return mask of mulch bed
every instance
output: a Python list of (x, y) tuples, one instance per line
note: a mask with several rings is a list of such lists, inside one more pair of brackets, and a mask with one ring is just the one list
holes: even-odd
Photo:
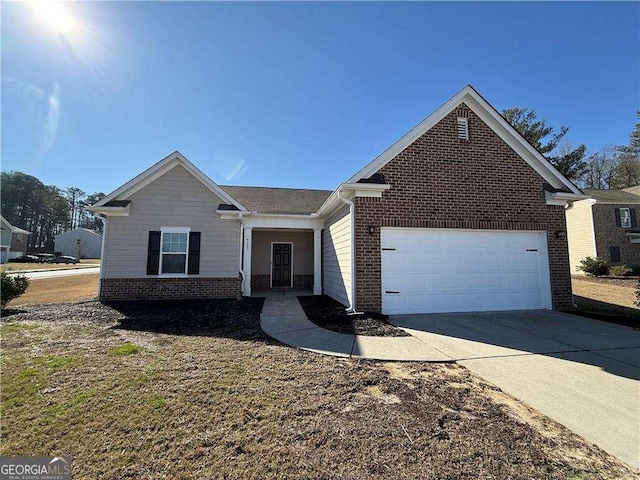
[(347, 314), (345, 306), (325, 295), (299, 296), (298, 299), (307, 317), (314, 323), (320, 327), (340, 333), (356, 335), (390, 337), (410, 336), (409, 334), (387, 322), (388, 316), (372, 312), (368, 312), (353, 314)]

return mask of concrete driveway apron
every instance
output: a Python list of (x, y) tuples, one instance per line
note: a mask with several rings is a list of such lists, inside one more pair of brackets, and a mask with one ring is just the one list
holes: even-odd
[(440, 351), (451, 357), (470, 370), (567, 427), (635, 468), (640, 470), (640, 331), (625, 327), (573, 315), (549, 311), (488, 313), (406, 315), (392, 316), (390, 321)]

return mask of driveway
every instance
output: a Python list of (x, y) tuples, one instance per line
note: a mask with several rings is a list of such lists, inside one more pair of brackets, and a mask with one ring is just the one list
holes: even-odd
[(578, 316), (548, 311), (528, 311), (472, 314), (440, 314), (391, 316), (390, 321), (505, 391), (567, 427), (635, 468), (640, 470), (640, 331)]

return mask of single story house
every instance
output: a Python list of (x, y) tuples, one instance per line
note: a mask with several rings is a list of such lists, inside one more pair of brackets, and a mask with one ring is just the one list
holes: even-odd
[(578, 268), (580, 261), (588, 256), (604, 258), (613, 264), (625, 264), (631, 267), (640, 267), (640, 229), (637, 222), (637, 214), (640, 210), (640, 187), (632, 187), (621, 190), (607, 190), (585, 189), (584, 193), (592, 198), (574, 202), (566, 211), (568, 244), (571, 273), (576, 274), (585, 274)]
[(29, 231), (11, 225), (4, 217), (0, 215), (0, 232), (1, 236), (0, 247), (0, 263), (6, 263), (8, 260), (22, 256), (26, 254)]
[(331, 191), (231, 186), (218, 185), (176, 151), (89, 207), (105, 221), (99, 298), (104, 299), (135, 299), (237, 297), (268, 288), (308, 288), (315, 294), (326, 294), (354, 310), (399, 313), (507, 310), (514, 309), (570, 309), (572, 301), (564, 207), (588, 197), (545, 160), (472, 86), (467, 86), (358, 172)]
[(79, 259), (84, 258), (96, 259), (101, 257), (102, 237), (101, 233), (85, 228), (77, 228), (60, 234), (55, 236), (54, 251), (62, 255), (66, 255), (73, 256)]

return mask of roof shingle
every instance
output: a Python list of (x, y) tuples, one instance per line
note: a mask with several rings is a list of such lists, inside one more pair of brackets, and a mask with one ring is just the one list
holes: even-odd
[(584, 193), (595, 199), (598, 203), (607, 204), (640, 204), (640, 196), (624, 190), (610, 190), (588, 189), (583, 189)]
[(330, 190), (319, 190), (263, 187), (233, 186), (219, 186), (225, 191), (250, 211), (254, 211), (259, 213), (276, 214), (297, 214), (308, 215), (316, 212), (319, 208), (332, 193)]

